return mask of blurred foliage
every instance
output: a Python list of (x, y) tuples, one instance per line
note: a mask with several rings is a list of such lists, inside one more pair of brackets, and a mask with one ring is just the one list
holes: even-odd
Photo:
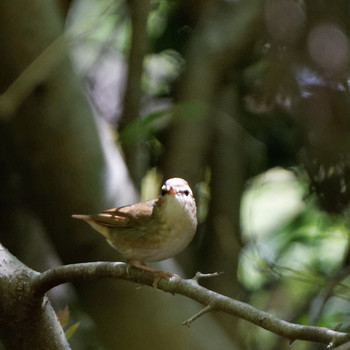
[[(258, 288), (269, 282), (270, 279), (285, 277), (297, 279), (311, 284), (311, 287), (323, 285), (323, 278), (334, 273), (342, 263), (347, 250), (348, 233), (346, 223), (343, 217), (333, 217), (328, 215), (315, 206), (315, 202), (310, 199), (305, 203), (302, 196), (304, 187), (291, 173), (286, 178), (284, 170), (273, 170), (277, 179), (269, 179), (271, 174), (263, 175), (248, 189), (243, 201), (242, 222), (243, 236), (246, 244), (242, 257), (243, 271), (241, 275), (248, 288)], [(315, 280), (310, 280), (313, 275)], [(246, 272), (251, 270), (251, 274)], [(314, 282), (319, 279), (318, 283)]]
[[(236, 240), (244, 243), (239, 247), (238, 278), (243, 290), (233, 292), (255, 306), (291, 321), (334, 328), (342, 322), (341, 331), (349, 330), (349, 300), (348, 213), (350, 198), (350, 166), (349, 41), (349, 1), (341, 0), (334, 1), (318, 0), (311, 2), (292, 0), (264, 0), (259, 20), (246, 33), (254, 33), (248, 38), (243, 38), (239, 52), (219, 50), (230, 57), (212, 57), (222, 42), (235, 40), (235, 34), (220, 32), (221, 25), (240, 9), (241, 1), (186, 1), (152, 0), (147, 27), (149, 40), (141, 82), (142, 92), (140, 113), (122, 130), (118, 130), (118, 122), (123, 110), (122, 103), (127, 72), (126, 63), (131, 44), (132, 28), (128, 1), (106, 0), (74, 0), (67, 18), (67, 32), (72, 38), (72, 53), (77, 69), (85, 80), (92, 104), (97, 112), (118, 134), (118, 144), (142, 147), (137, 151), (144, 163), (144, 188), (160, 181), (162, 157), (166, 152), (172, 132), (180, 132), (174, 126), (183, 122), (195, 122), (192, 135), (198, 130), (209, 132), (205, 136), (199, 135), (198, 139), (208, 138), (203, 163), (195, 159), (185, 167), (200, 168), (202, 179), (194, 179), (198, 184), (196, 192), (200, 219), (200, 243), (205, 242), (205, 229), (215, 231), (215, 219), (226, 215), (211, 204), (217, 193), (212, 190), (213, 184), (225, 183), (224, 193), (233, 188), (238, 192), (230, 199), (242, 202), (235, 212), (226, 216), (222, 227), (229, 227), (235, 213), (241, 219), (230, 232), (231, 237), (242, 235)], [(245, 324), (238, 336), (247, 349), (283, 349), (276, 337), (264, 331)], [(200, 72), (201, 81), (193, 81), (191, 97), (182, 97), (186, 69), (196, 53), (207, 64), (208, 70)], [(214, 160), (220, 160), (226, 157), (220, 164), (239, 164), (229, 176), (230, 186), (220, 178), (222, 169), (215, 173)], [(216, 74), (210, 96), (192, 100), (207, 82), (207, 77)], [(238, 142), (227, 152), (226, 142), (218, 155), (216, 146), (225, 138)], [(209, 52), (192, 52), (191, 48), (201, 49), (201, 39)], [(293, 349), (312, 348), (307, 344), (298, 344)], [(205, 249), (197, 255), (210, 256)], [(222, 114), (229, 117), (223, 123)], [(208, 237), (219, 237), (207, 232)], [(233, 232), (237, 226), (241, 232)], [(208, 35), (200, 36), (201, 30)], [(188, 146), (189, 153), (195, 148)]]
[[(301, 176), (296, 177), (292, 171), (275, 168), (251, 180), (242, 200), (242, 231), (245, 244), (240, 256), (239, 279), (250, 293), (249, 301), (276, 312), (296, 317), (293, 321), (303, 324), (313, 324), (333, 329), (341, 323), (341, 331), (348, 331), (350, 327), (348, 312), (350, 311), (349, 296), (350, 288), (349, 279), (342, 280), (349, 273), (341, 274), (341, 270), (348, 251), (348, 220), (340, 215), (335, 216), (327, 214), (318, 207), (316, 198), (308, 193), (306, 178)], [(267, 343), (271, 343), (273, 337), (265, 334)]]
[(80, 324), (80, 322), (77, 322), (72, 325), (68, 327), (67, 327), (69, 320), (70, 316), (70, 312), (68, 307), (67, 305), (64, 309), (60, 310), (57, 314), (57, 316), (62, 327), (62, 328), (66, 328), (65, 333), (67, 339), (70, 339), (74, 334), (77, 330)]
[(119, 136), (119, 141), (122, 143), (136, 143), (143, 139), (150, 139), (169, 126), (171, 120), (185, 119), (199, 122), (203, 120), (206, 108), (205, 104), (194, 101), (183, 101), (185, 102), (180, 102), (169, 108), (151, 113), (147, 115), (142, 119), (138, 119), (126, 126), (121, 132)]

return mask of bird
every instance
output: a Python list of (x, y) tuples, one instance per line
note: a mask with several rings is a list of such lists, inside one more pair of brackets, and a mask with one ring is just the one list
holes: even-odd
[(195, 234), (197, 226), (197, 214), (196, 203), (191, 189), (187, 181), (181, 178), (169, 178), (161, 188), (161, 193), (158, 198), (104, 211), (98, 214), (88, 215), (72, 215), (73, 218), (84, 220), (106, 238), (107, 242), (123, 256), (130, 265), (157, 273), (161, 277), (169, 277), (174, 275), (147, 266), (145, 262), (157, 262), (173, 257), (185, 249), (192, 240)]

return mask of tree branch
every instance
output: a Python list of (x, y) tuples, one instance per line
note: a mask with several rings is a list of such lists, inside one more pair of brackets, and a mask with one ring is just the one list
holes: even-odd
[[(123, 110), (121, 118), (119, 122), (119, 127), (121, 130), (139, 117), (142, 93), (141, 81), (143, 70), (144, 58), (148, 49), (147, 21), (151, 5), (151, 0), (145, 0), (141, 1), (130, 0), (126, 1), (129, 6), (132, 28), (131, 45), (128, 60), (128, 72), (126, 86), (123, 103)], [(139, 144), (129, 144), (121, 142), (125, 155), (125, 159), (130, 173), (136, 184), (139, 184), (144, 174), (144, 169), (140, 168), (140, 164), (143, 164), (140, 157), (143, 152)]]
[(347, 342), (343, 344), (339, 346), (338, 345), (335, 349), (334, 347), (333, 350), (350, 350), (350, 342)]
[[(179, 294), (190, 298), (206, 306), (201, 312), (190, 318), (191, 322), (205, 313), (211, 311), (221, 311), (244, 319), (278, 335), (286, 338), (292, 341), (297, 340), (303, 340), (329, 344), (336, 346), (342, 344), (350, 339), (348, 334), (331, 330), (323, 327), (307, 326), (300, 325), (287, 322), (247, 304), (234, 299), (229, 298), (207, 289), (198, 284), (198, 278), (205, 275), (198, 274), (194, 279), (182, 279), (174, 277), (168, 280), (163, 278), (158, 282), (158, 289), (174, 294)], [(53, 287), (66, 282), (75, 282), (81, 280), (89, 280), (98, 279), (104, 277), (109, 277), (121, 279), (152, 286), (155, 277), (153, 273), (148, 271), (133, 267), (129, 267), (127, 264), (119, 262), (93, 262), (62, 266), (46, 271), (38, 275), (33, 277), (31, 285), (33, 292), (38, 296), (43, 294)]]
[(43, 295), (38, 296), (33, 296), (30, 289), (31, 283), (40, 274), (26, 266), (10, 253), (0, 244), (0, 309), (0, 338), (6, 349), (26, 349), (49, 350), (66, 350), (71, 349), (62, 328), (52, 307), (47, 297)]

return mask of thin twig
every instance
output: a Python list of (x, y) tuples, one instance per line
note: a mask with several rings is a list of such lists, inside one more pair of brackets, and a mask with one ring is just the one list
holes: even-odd
[(185, 321), (182, 322), (182, 324), (187, 326), (189, 328), (192, 323), (192, 322), (199, 318), (201, 316), (211, 311), (213, 311), (214, 308), (211, 305), (207, 305), (206, 307), (202, 309), (197, 313)]
[(223, 272), (219, 272), (204, 274), (200, 272), (197, 272), (193, 279), (197, 282), (201, 279), (204, 278), (208, 278), (217, 277), (223, 274)]

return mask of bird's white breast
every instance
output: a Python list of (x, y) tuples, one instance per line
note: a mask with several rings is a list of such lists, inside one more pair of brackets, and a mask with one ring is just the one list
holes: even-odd
[(177, 254), (183, 250), (192, 240), (196, 230), (197, 224), (196, 209), (194, 199), (191, 205), (190, 199), (177, 194), (175, 195), (169, 195), (165, 197), (162, 210), (162, 218), (161, 218), (163, 229), (167, 234), (163, 236), (164, 244), (167, 248), (165, 250), (161, 249), (156, 253), (152, 260), (156, 261), (166, 259)]

